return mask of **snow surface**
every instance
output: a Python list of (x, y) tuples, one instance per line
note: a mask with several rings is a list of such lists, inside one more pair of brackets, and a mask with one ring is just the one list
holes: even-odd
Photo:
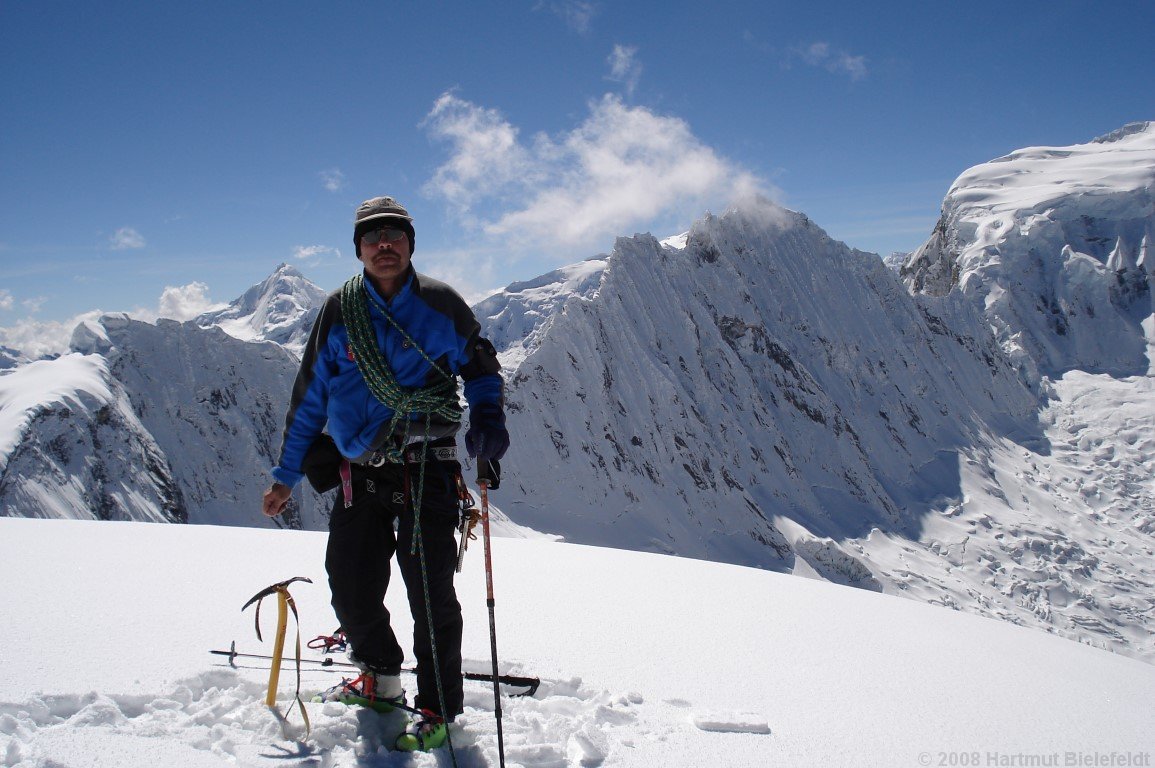
[(997, 215), (1031, 209), (1042, 211), (1072, 194), (1133, 192), (1149, 188), (1155, 180), (1155, 131), (1152, 124), (1136, 123), (1113, 134), (1085, 144), (1065, 147), (1034, 147), (1018, 150), (1008, 155), (971, 168), (959, 177), (948, 196), (958, 206), (971, 205)]
[[(507, 766), (740, 766), (1091, 765), (1148, 764), (1155, 747), (1155, 667), (1034, 631), (875, 593), (731, 565), (536, 540), (497, 538), (493, 543), (498, 647), (504, 673), (539, 676), (543, 682), (535, 697), (502, 699)], [(334, 629), (323, 572), (325, 535), (315, 532), (0, 518), (0, 608), (0, 765), (10, 768), (273, 766), (450, 766), (448, 750), (405, 757), (382, 750), (401, 726), (400, 719), (334, 705), (308, 704), (313, 730), (306, 738), (297, 712), (285, 727), (263, 704), (268, 667), (238, 659), (235, 669), (210, 649), (269, 653), (253, 636), (253, 611), (239, 611), (246, 599), (270, 583), (299, 575), (314, 581), (292, 585), (305, 640)], [(452, 733), (459, 766), (496, 765), (492, 688), (467, 681), (466, 711)], [(466, 668), (488, 671), (489, 645), (482, 551), (472, 547), (457, 585), (466, 615)], [(310, 669), (302, 674), (302, 689), (309, 694), (337, 682), (335, 672)], [(401, 637), (411, 632), (399, 589), (389, 596)], [(282, 673), (277, 704), (285, 710), (293, 692), (294, 673)], [(269, 638), (275, 611), (267, 604), (262, 627)]]

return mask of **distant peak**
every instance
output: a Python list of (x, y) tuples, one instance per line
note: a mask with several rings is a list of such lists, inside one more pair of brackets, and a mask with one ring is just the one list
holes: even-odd
[(272, 275), (287, 275), (295, 277), (303, 277), (303, 273), (301, 273), (299, 269), (287, 263), (283, 262), (273, 270)]

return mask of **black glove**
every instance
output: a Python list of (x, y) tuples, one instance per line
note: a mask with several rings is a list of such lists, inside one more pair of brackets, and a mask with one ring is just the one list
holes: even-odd
[(505, 425), (505, 415), (501, 406), (495, 403), (487, 403), (470, 408), (470, 425), (465, 437), (465, 445), (469, 456), (485, 462), (500, 460), (504, 455), (510, 444), (509, 434)]

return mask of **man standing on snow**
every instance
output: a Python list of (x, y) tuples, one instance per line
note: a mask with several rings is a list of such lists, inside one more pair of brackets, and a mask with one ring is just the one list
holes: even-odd
[(480, 462), (497, 462), (510, 444), (503, 409), (503, 384), (495, 352), (465, 301), (449, 286), (414, 271), (411, 263), (415, 234), (409, 212), (392, 197), (377, 197), (360, 204), (355, 215), (354, 243), (364, 270), (328, 297), (313, 327), (291, 395), (279, 462), (272, 472), (275, 481), (263, 496), (263, 513), (273, 517), (285, 509), (293, 487), (306, 473), (318, 489), (339, 486), (329, 525), (326, 563), (335, 614), (351, 645), (351, 659), (366, 673), (335, 695), (340, 699), (377, 704), (404, 700), (399, 676), (404, 654), (390, 625), (390, 615), (383, 603), (394, 553), (405, 584), (414, 626), (413, 651), (417, 661), (416, 708), (434, 713), (397, 739), (399, 750), (433, 749), (447, 741), (447, 724), (463, 711), (461, 662), (462, 616), (453, 583), (457, 553), (454, 531), (459, 521), (461, 466), (456, 457), (456, 436), (463, 413), (457, 396), (457, 376), (462, 377), (470, 416), (465, 442), (468, 453)]

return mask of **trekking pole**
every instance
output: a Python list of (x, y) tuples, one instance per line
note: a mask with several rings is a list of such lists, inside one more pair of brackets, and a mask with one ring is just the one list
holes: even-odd
[[(535, 695), (541, 682), (539, 677), (508, 675), (500, 675), (497, 681), (502, 685), (525, 688), (526, 690), (508, 695), (512, 697), (531, 697)], [(231, 666), (236, 667), (236, 659), (249, 659), (267, 661), (274, 659), (272, 655), (237, 652), (235, 640), (231, 642), (230, 650), (209, 650), (210, 654), (227, 657)], [(360, 669), (356, 664), (338, 661), (329, 656), (319, 659), (302, 658), (299, 663), (315, 665), (324, 670)], [(464, 671), (462, 677), (466, 680), (489, 683), (493, 681), (493, 676), (488, 673)], [(415, 667), (402, 667), (401, 671), (408, 674), (416, 674)]]
[(502, 712), (498, 682), (498, 661), (495, 620), (495, 604), (493, 587), (492, 560), (488, 498), (488, 489), (494, 481), (493, 471), (488, 461), (479, 460), (477, 481), (480, 489), (481, 505), (481, 520), (483, 533), (484, 553), (489, 621), (492, 668), (494, 683), (494, 693), (499, 759), (499, 765), (504, 768), (504, 748), (502, 722)]

